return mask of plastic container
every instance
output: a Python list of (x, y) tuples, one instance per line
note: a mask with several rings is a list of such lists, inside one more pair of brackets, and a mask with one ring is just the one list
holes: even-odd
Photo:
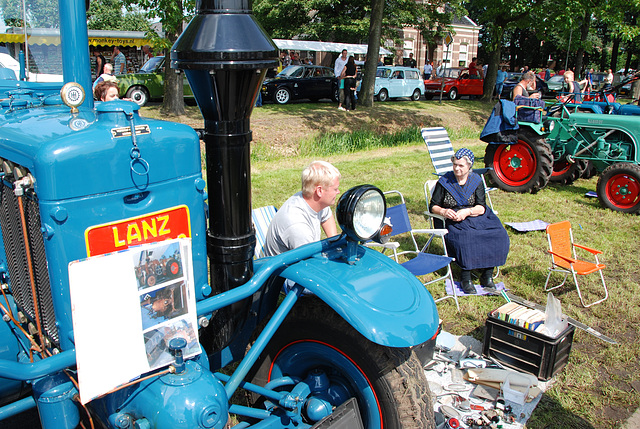
[(524, 392), (511, 388), (510, 379), (512, 374), (508, 374), (502, 386), (502, 393), (505, 400), (521, 405), (525, 405), (524, 404), (529, 392), (529, 386), (526, 387)]
[(506, 366), (517, 370), (535, 375), (540, 380), (547, 381), (560, 371), (567, 364), (572, 344), (575, 327), (570, 325), (554, 339), (550, 337), (501, 320), (489, 314), (485, 326), (485, 332), (483, 348), (483, 355), (493, 358)]

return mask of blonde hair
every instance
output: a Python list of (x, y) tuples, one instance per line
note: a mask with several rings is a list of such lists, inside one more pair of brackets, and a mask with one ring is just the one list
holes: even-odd
[(565, 79), (572, 81), (574, 80), (574, 72), (572, 71), (565, 71), (564, 75)]
[(308, 198), (312, 195), (316, 186), (330, 186), (336, 178), (340, 178), (341, 176), (340, 171), (331, 164), (325, 161), (314, 161), (302, 171), (301, 179), (302, 191), (303, 197)]

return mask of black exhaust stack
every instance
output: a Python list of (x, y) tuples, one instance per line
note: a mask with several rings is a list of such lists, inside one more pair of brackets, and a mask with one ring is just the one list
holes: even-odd
[[(210, 282), (214, 294), (234, 288), (247, 282), (253, 275), (252, 261), (255, 244), (255, 238), (251, 218), (250, 145), (252, 138), (249, 119), (267, 69), (278, 66), (278, 48), (253, 17), (250, 0), (199, 0), (196, 5), (197, 13), (171, 49), (171, 67), (184, 70), (205, 121), (206, 170), (210, 210), (207, 249), (210, 261)], [(219, 314), (215, 317), (224, 327), (214, 321), (217, 348), (227, 343), (245, 312), (239, 307), (223, 316)], [(236, 318), (230, 325), (226, 319), (230, 317)]]

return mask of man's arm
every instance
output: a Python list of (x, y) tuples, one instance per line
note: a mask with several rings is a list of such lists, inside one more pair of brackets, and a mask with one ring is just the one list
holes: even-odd
[(321, 224), (322, 228), (324, 231), (327, 237), (332, 237), (336, 235), (337, 235), (337, 227), (335, 221), (335, 219), (332, 215), (331, 217)]

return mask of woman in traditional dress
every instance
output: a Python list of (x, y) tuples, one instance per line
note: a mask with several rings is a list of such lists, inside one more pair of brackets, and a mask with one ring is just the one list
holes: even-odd
[(495, 287), (492, 277), (494, 267), (504, 265), (509, 251), (509, 237), (500, 220), (486, 204), (486, 198), (482, 178), (471, 170), (474, 159), (473, 152), (464, 148), (457, 151), (452, 158), (453, 172), (448, 172), (440, 178), (434, 189), (430, 205), (430, 211), (445, 218), (448, 233), (445, 237), (448, 253), (454, 257), (462, 270), (460, 279), (461, 287), (465, 293), (475, 294), (476, 290), (471, 279), (471, 270), (481, 270), (480, 281), (482, 287)]

